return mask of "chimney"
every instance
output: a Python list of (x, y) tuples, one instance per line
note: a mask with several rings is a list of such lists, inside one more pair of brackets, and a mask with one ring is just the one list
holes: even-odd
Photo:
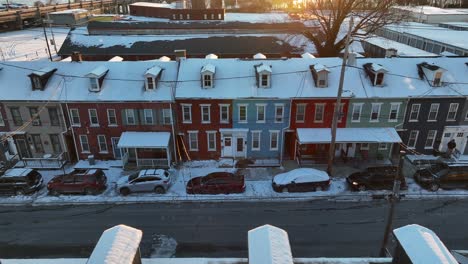
[(397, 49), (393, 48), (390, 48), (385, 51), (385, 56), (386, 58), (397, 57)]
[(74, 51), (73, 53), (72, 51), (71, 58), (72, 62), (81, 62), (82, 60), (82, 56), (80, 52), (76, 51)]
[(354, 52), (350, 52), (348, 55), (347, 61), (347, 65), (350, 66), (356, 66), (356, 62), (357, 54)]
[(178, 61), (182, 59), (186, 59), (186, 50), (184, 49), (180, 49), (182, 50), (174, 50), (175, 58), (176, 56), (176, 61)]

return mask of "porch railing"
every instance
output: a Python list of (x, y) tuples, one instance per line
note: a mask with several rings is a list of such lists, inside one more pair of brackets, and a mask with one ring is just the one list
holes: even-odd
[(155, 168), (168, 167), (168, 159), (136, 159), (137, 167), (142, 168)]
[(66, 161), (64, 158), (64, 153), (61, 153), (48, 158), (23, 158), (18, 162), (16, 166), (21, 166), (29, 168), (40, 169), (59, 169), (63, 167), (65, 165)]

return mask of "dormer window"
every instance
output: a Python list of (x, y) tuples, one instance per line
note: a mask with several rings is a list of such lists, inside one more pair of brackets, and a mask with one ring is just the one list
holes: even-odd
[(441, 85), (442, 73), (440, 70), (438, 73), (437, 71), (434, 75), (433, 85), (435, 86), (439, 86)]
[(382, 65), (374, 63), (368, 63), (363, 65), (366, 73), (370, 79), (372, 83), (373, 86), (382, 86), (384, 85), (384, 81), (385, 73), (389, 72), (382, 66)]
[(32, 88), (34, 90), (44, 90), (46, 86), (49, 79), (57, 69), (53, 68), (47, 67), (41, 69), (37, 71), (32, 72), (29, 76), (31, 80)]
[(271, 66), (269, 66), (265, 64), (261, 63), (263, 64), (256, 65), (254, 66), (256, 71), (257, 83), (258, 87), (261, 88), (267, 88), (271, 87), (271, 72), (272, 74)]
[(319, 64), (314, 64), (316, 65), (311, 65), (310, 68), (315, 84), (315, 86), (321, 88), (328, 87), (328, 76), (329, 72), (330, 72), (326, 66)]
[(426, 79), (429, 83), (431, 86), (438, 87), (442, 85), (443, 83), (443, 75), (446, 70), (436, 65), (430, 64), (426, 62), (424, 62), (417, 65), (418, 69), (418, 73), (421, 79), (426, 78)]
[(104, 79), (108, 72), (108, 68), (104, 67), (105, 66), (100, 66), (92, 71), (85, 76), (89, 78), (90, 84), (89, 91), (96, 92), (102, 91), (101, 90)]
[(208, 65), (203, 66), (201, 70), (202, 84), (202, 88), (213, 88), (214, 86), (214, 80), (213, 80), (215, 72), (216, 72), (216, 68), (215, 66), (211, 64), (206, 64)]
[(156, 66), (153, 67), (149, 69), (145, 72), (145, 76), (146, 80), (145, 85), (146, 90), (153, 90), (157, 88), (157, 82), (160, 78), (162, 73), (162, 69), (160, 67)]

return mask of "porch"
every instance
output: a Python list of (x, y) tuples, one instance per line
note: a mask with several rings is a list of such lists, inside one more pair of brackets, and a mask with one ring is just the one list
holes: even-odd
[(122, 152), (122, 165), (124, 169), (137, 169), (160, 168), (169, 168), (171, 163), (170, 140), (170, 133), (166, 132), (123, 132), (119, 140), (118, 145)]
[(15, 166), (16, 167), (21, 167), (35, 169), (60, 169), (67, 163), (67, 159), (65, 157), (66, 153), (63, 152), (59, 154), (46, 154), (41, 158), (23, 158), (19, 159)]

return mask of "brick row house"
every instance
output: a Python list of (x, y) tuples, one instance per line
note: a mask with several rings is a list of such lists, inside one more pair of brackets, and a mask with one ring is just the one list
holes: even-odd
[[(311, 58), (269, 59), (259, 53), (251, 59), (219, 59), (212, 53), (205, 58), (180, 58), (176, 61), (164, 60), (129, 62), (14, 62), (0, 70), (0, 88), (12, 92), (2, 92), (0, 103), (0, 132), (5, 159), (16, 156), (23, 161), (40, 163), (73, 161), (90, 157), (105, 160), (120, 160), (126, 168), (170, 166), (173, 161), (229, 158), (280, 161), (292, 158), (302, 164), (325, 163), (331, 138), (331, 127), (338, 89), (341, 58)], [(335, 157), (344, 161), (353, 160), (371, 161), (392, 158), (403, 148), (412, 153), (430, 154), (435, 150), (446, 151), (449, 140), (456, 140), (458, 156), (468, 154), (468, 125), (466, 96), (468, 79), (466, 72), (468, 67), (464, 58), (401, 58), (357, 59), (351, 55), (347, 66), (338, 120)]]

